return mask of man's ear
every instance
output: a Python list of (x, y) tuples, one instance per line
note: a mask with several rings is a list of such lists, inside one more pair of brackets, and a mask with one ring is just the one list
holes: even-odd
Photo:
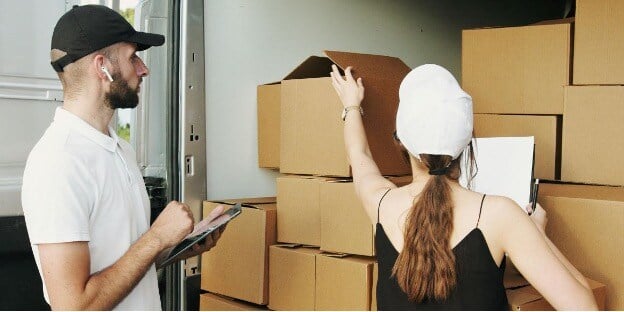
[[(109, 74), (107, 75), (107, 69), (108, 67), (106, 58), (102, 55), (101, 54), (97, 54), (93, 59), (91, 63), (91, 65), (97, 74), (100, 79), (109, 81), (112, 79), (108, 77), (111, 75)], [(103, 67), (105, 70), (102, 70)]]

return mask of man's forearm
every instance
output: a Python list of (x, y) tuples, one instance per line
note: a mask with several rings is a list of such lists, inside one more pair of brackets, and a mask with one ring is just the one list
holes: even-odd
[(121, 302), (132, 290), (144, 276), (162, 250), (162, 244), (159, 239), (152, 235), (148, 231), (132, 245), (128, 251), (116, 262), (112, 265), (98, 272), (91, 275), (85, 286), (84, 290), (76, 302), (78, 306), (66, 307), (55, 307), (52, 301), (53, 309), (104, 310), (111, 310)]

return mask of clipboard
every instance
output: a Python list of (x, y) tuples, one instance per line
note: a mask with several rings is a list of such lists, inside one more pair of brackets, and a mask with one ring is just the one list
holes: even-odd
[(239, 202), (218, 217), (210, 221), (206, 220), (203, 220), (196, 224), (193, 231), (183, 240), (171, 250), (165, 260), (161, 263), (160, 267), (163, 267), (172, 263), (182, 253), (198, 243), (202, 243), (209, 234), (220, 228), (239, 215), (242, 211), (242, 207)]
[[(476, 138), (472, 140), (475, 147), (475, 158), (477, 165), (477, 173), (471, 184), (473, 191), (491, 195), (507, 196), (519, 205), (523, 210), (531, 200), (532, 180), (533, 176), (535, 145), (534, 137), (492, 137), (488, 138)], [(466, 155), (463, 155), (462, 166), (462, 175), (460, 179), (460, 184), (465, 187), (468, 185), (467, 166)]]

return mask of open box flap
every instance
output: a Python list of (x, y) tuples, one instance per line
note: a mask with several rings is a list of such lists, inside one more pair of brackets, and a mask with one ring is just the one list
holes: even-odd
[(314, 56), (310, 56), (283, 79), (283, 80), (300, 79), (313, 78), (328, 77), (331, 70), (332, 61), (325, 57)]
[(411, 70), (403, 61), (395, 57), (357, 53), (333, 51), (324, 51), (331, 61), (344, 70), (348, 66), (353, 66), (353, 77), (362, 77), (364, 81), (367, 78), (376, 78), (395, 79), (401, 81)]

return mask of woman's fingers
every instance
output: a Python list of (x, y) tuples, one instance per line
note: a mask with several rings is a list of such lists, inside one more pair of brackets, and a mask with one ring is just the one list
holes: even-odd
[(345, 69), (345, 77), (347, 82), (351, 81), (355, 80), (354, 79), (351, 72), (352, 68), (353, 67), (349, 66)]
[(331, 71), (330, 75), (332, 79), (332, 85), (335, 90), (339, 95), (341, 94), (341, 90), (340, 85), (336, 78), (334, 73), (332, 72)]
[(343, 80), (342, 79), (342, 78), (338, 69), (336, 65), (334, 65), (336, 64), (332, 65), (332, 70), (333, 76), (337, 79)]

